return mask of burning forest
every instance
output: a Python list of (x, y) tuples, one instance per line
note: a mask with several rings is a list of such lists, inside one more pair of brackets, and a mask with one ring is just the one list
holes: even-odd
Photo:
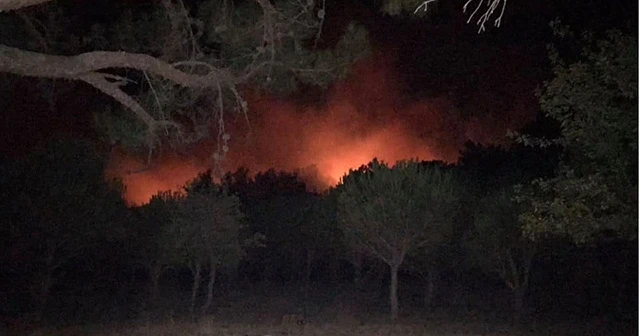
[(0, 187), (0, 335), (498, 335), (634, 335), (638, 334), (638, 31), (638, 2), (551, 0), (512, 3), (505, 0), (434, 1), (392, 0), (139, 0), (17, 0), (0, 2)]
[[(229, 144), (230, 149), (220, 167), (223, 172), (232, 172), (240, 168), (246, 168), (253, 174), (270, 170), (296, 172), (311, 190), (321, 191), (336, 184), (351, 169), (356, 169), (375, 158), (392, 164), (401, 160), (415, 159), (425, 161), (435, 160), (455, 163), (466, 141), (498, 145), (508, 143), (507, 131), (519, 129), (535, 118), (535, 110), (526, 108), (524, 102), (514, 104), (518, 110), (500, 111), (512, 115), (509, 119), (496, 120), (496, 116), (463, 115), (448, 96), (440, 96), (419, 100), (408, 98), (408, 89), (395, 69), (392, 56), (379, 54), (357, 63), (348, 78), (333, 85), (323, 96), (312, 103), (302, 102), (295, 97), (281, 98), (265, 95), (249, 95), (249, 116), (236, 115), (228, 117), (226, 121), (231, 137)], [(108, 175), (121, 178), (125, 183), (127, 200), (135, 204), (145, 204), (157, 191), (177, 190), (198, 174), (215, 167), (210, 155), (215, 151), (215, 140), (208, 140), (195, 145), (183, 154), (170, 153), (163, 155), (147, 164), (145, 159), (128, 156), (120, 151), (114, 151), (110, 159)]]

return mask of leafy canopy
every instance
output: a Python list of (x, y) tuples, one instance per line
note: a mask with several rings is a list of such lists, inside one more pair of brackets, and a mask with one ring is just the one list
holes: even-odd
[(470, 252), (469, 260), (487, 272), (499, 275), (512, 290), (528, 280), (522, 278), (524, 274), (528, 273), (531, 261), (536, 250), (536, 244), (524, 236), (518, 218), (522, 210), (520, 205), (514, 202), (511, 189), (503, 189), (481, 199), (475, 210), (474, 219), (474, 227), (465, 238), (465, 245)]
[[(543, 112), (561, 125), (561, 136), (557, 139), (532, 139), (525, 136), (521, 140), (540, 146), (559, 144), (564, 150), (563, 164), (554, 178), (536, 180), (530, 186), (518, 189), (517, 200), (528, 204), (530, 210), (522, 214), (520, 218), (528, 235), (532, 238), (547, 234), (567, 235), (581, 243), (587, 242), (604, 233), (618, 237), (633, 238), (637, 236), (637, 168), (638, 132), (637, 128), (638, 88), (637, 74), (638, 70), (637, 37), (614, 30), (606, 33), (604, 39), (596, 40), (589, 34), (584, 34), (582, 40), (585, 46), (578, 60), (571, 63), (565, 62), (553, 47), (550, 54), (555, 77), (545, 84), (540, 100)], [(552, 25), (561, 36), (571, 35), (555, 21)]]
[(200, 175), (185, 186), (186, 195), (180, 200), (172, 217), (173, 232), (177, 240), (178, 253), (186, 263), (196, 261), (213, 263), (210, 267), (217, 267), (223, 265), (233, 265), (238, 262), (243, 253), (239, 235), (243, 225), (244, 216), (240, 210), (240, 203), (238, 198), (214, 183), (210, 171)]
[(365, 166), (344, 176), (341, 184), (337, 187), (338, 197), (338, 219), (347, 241), (384, 261), (390, 265), (399, 265), (407, 252), (413, 249), (440, 243), (451, 227), (451, 222), (458, 204), (459, 192), (455, 178), (451, 172), (437, 165), (427, 166), (414, 161), (401, 161), (391, 168), (382, 162), (375, 160)]

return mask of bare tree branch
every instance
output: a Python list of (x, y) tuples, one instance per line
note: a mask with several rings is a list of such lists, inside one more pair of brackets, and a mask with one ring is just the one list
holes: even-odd
[(148, 55), (123, 52), (99, 51), (89, 52), (74, 56), (63, 56), (43, 54), (0, 45), (0, 72), (5, 72), (17, 75), (44, 78), (79, 80), (86, 82), (102, 92), (110, 96), (131, 110), (153, 131), (158, 124), (156, 120), (133, 98), (120, 89), (122, 81), (113, 82), (113, 75), (99, 71), (111, 68), (129, 68), (156, 75), (180, 85), (193, 88), (216, 87), (236, 84), (234, 78), (229, 72), (210, 67), (208, 75), (200, 75), (188, 74), (179, 70), (170, 64)]
[[(498, 17), (494, 22), (494, 27), (500, 27), (501, 22), (506, 6), (507, 0), (479, 0), (476, 8), (469, 17), (467, 24), (471, 21), (482, 5), (486, 2), (486, 8), (485, 12), (481, 15), (476, 23), (479, 27), (478, 34), (486, 30), (485, 24), (494, 13), (498, 6), (501, 2), (503, 3), (502, 8)], [(468, 4), (476, 0), (468, 0), (463, 7), (463, 12), (467, 13), (466, 12)]]
[(51, 1), (53, 0), (0, 0), (0, 13), (19, 9)]
[(89, 73), (76, 78), (83, 81), (84, 81), (104, 93), (110, 96), (133, 111), (140, 119), (152, 129), (155, 127), (156, 122), (154, 118), (146, 112), (144, 108), (134, 99), (121, 90), (116, 83), (109, 82), (104, 76), (98, 73)]
[[(494, 26), (499, 28), (506, 8), (507, 0), (467, 0), (463, 7), (463, 12), (467, 13), (467, 8), (472, 2), (477, 1), (475, 9), (469, 16), (467, 23), (470, 23), (472, 19), (476, 16), (476, 14), (482, 13), (475, 24), (479, 26), (478, 34), (486, 30), (485, 25), (496, 11), (501, 2), (502, 6), (498, 17), (494, 21)], [(434, 3), (438, 0), (427, 0), (421, 2), (414, 11), (415, 14), (422, 10), (422, 11), (427, 12), (429, 7), (427, 6), (431, 3)], [(479, 12), (484, 5), (487, 8), (483, 12)]]
[(230, 83), (235, 83), (234, 77), (227, 71), (221, 70), (204, 75), (193, 75), (182, 72), (170, 64), (149, 55), (123, 52), (103, 51), (88, 52), (74, 56), (65, 56), (51, 55), (27, 51), (0, 44), (0, 71), (24, 76), (67, 79), (74, 80), (89, 73), (111, 68), (129, 68), (150, 73), (172, 81), (177, 84), (187, 87), (196, 88), (214, 87), (221, 84)]

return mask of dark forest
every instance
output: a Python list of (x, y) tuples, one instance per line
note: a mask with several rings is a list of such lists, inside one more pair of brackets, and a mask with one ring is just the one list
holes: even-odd
[(638, 3), (625, 1), (387, 0), (96, 0), (0, 0), (0, 280), (0, 335), (637, 335), (638, 328)]

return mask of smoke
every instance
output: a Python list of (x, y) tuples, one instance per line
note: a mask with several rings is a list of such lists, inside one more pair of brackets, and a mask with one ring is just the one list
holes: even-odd
[(161, 156), (148, 165), (145, 159), (130, 155), (118, 149), (114, 149), (111, 153), (107, 168), (106, 174), (107, 178), (120, 178), (126, 187), (124, 196), (128, 203), (135, 205), (140, 205), (148, 202), (152, 196), (160, 191), (173, 190), (181, 190), (182, 186), (188, 181), (193, 179), (199, 173), (207, 170), (206, 166), (188, 157), (181, 156), (174, 153)]
[[(459, 151), (467, 140), (487, 143), (499, 141), (504, 138), (507, 128), (518, 128), (526, 120), (520, 111), (510, 121), (490, 115), (462, 117), (448, 97), (436, 97), (417, 101), (408, 99), (389, 59), (380, 54), (356, 64), (349, 78), (336, 84), (322, 97), (320, 102), (302, 103), (293, 99), (276, 98), (257, 94), (248, 95), (250, 109), (249, 124), (242, 117), (227, 121), (231, 130), (230, 150), (223, 164), (225, 170), (232, 171), (245, 166), (253, 173), (272, 169), (298, 172), (312, 189), (322, 189), (337, 183), (344, 174), (376, 158), (391, 163), (404, 159), (456, 161)], [(115, 151), (111, 159), (110, 174), (121, 177), (127, 188), (125, 196), (130, 203), (142, 204), (159, 190), (177, 189), (199, 172), (211, 168), (208, 159), (214, 147), (211, 141), (202, 143), (191, 151), (192, 156), (164, 155), (144, 171), (134, 172), (144, 166), (143, 162)]]

